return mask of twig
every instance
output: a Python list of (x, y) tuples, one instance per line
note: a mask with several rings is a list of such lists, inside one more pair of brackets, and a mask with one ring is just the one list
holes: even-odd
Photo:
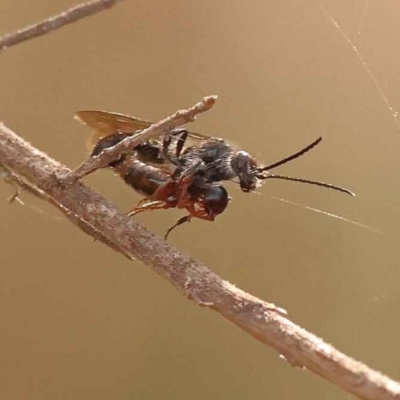
[(106, 166), (119, 157), (122, 153), (128, 149), (132, 149), (138, 145), (154, 137), (160, 136), (164, 133), (184, 124), (194, 121), (195, 117), (200, 113), (207, 111), (216, 103), (217, 95), (204, 97), (199, 103), (188, 109), (176, 111), (176, 113), (145, 129), (133, 136), (128, 137), (112, 147), (103, 150), (98, 156), (90, 158), (89, 160), (74, 170), (72, 173), (65, 177), (65, 183), (69, 184), (77, 181), (95, 170)]
[(20, 193), (20, 189), (29, 193), (43, 200), (49, 200), (46, 194), (35, 186), (27, 182), (26, 182), (17, 175), (5, 167), (0, 163), (0, 177), (7, 183), (13, 186), (16, 192), (8, 199), (10, 202), (14, 202), (14, 200), (18, 198)]
[(208, 268), (180, 253), (164, 241), (136, 223), (133, 219), (117, 210), (115, 206), (81, 183), (74, 183), (66, 187), (57, 184), (58, 179), (70, 171), (67, 168), (33, 147), (3, 125), (0, 125), (0, 162), (7, 170), (20, 177), (46, 194), (52, 203), (60, 209), (75, 223), (87, 233), (130, 258), (135, 256), (171, 282), (180, 291), (198, 304), (212, 309), (260, 341), (273, 348), (293, 365), (306, 368), (362, 399), (400, 399), (400, 384), (341, 353), (332, 346), (296, 325), (285, 317), (283, 310), (250, 295), (223, 280)]
[(74, 7), (55, 16), (49, 18), (41, 22), (22, 29), (14, 33), (5, 35), (0, 38), (0, 52), (24, 41), (46, 34), (51, 31), (55, 30), (89, 16), (112, 7), (120, 0), (92, 0)]

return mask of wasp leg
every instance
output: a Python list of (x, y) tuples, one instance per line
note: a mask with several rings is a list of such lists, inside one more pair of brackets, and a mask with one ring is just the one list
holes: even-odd
[(128, 213), (128, 216), (132, 216), (145, 211), (161, 209), (170, 208), (170, 206), (164, 202), (162, 201), (151, 201), (146, 204), (135, 207), (133, 210)]
[(180, 179), (180, 180), (178, 185), (179, 189), (176, 205), (177, 208), (187, 208), (189, 204), (193, 203), (192, 202), (190, 194), (188, 190), (188, 189), (190, 185), (193, 181), (192, 176), (185, 176)]
[(192, 217), (193, 217), (209, 221), (211, 221), (211, 222), (215, 220), (215, 215), (208, 213), (202, 204), (198, 202), (192, 204), (188, 204), (186, 208), (188, 210)]
[(182, 130), (180, 137), (178, 139), (176, 147), (176, 156), (179, 161), (180, 159), (181, 153), (184, 145), (187, 139), (188, 135), (188, 131), (186, 130)]
[[(181, 163), (180, 156), (184, 145), (187, 139), (188, 135), (188, 131), (185, 129), (176, 129), (164, 135), (163, 146), (163, 154), (166, 159), (173, 164), (179, 166), (183, 165)], [(172, 155), (170, 149), (173, 136), (175, 140), (176, 138), (175, 154)]]
[(148, 198), (144, 198), (140, 200), (137, 204), (135, 208), (135, 209), (142, 205), (142, 204), (150, 201), (150, 199)]
[(168, 229), (164, 237), (164, 238), (166, 241), (168, 237), (172, 230), (179, 226), (183, 224), (183, 223), (190, 222), (190, 221), (192, 217), (190, 214), (179, 219), (173, 226)]

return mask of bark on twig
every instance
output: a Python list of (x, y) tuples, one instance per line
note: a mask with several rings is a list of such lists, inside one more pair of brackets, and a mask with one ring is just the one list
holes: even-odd
[(49, 18), (39, 23), (29, 26), (11, 34), (7, 34), (0, 38), (0, 52), (22, 42), (48, 33), (51, 31), (55, 30), (89, 16), (112, 7), (120, 0), (92, 0), (74, 7), (55, 16)]
[(183, 255), (163, 240), (139, 225), (131, 218), (117, 210), (115, 206), (80, 182), (66, 186), (58, 184), (58, 179), (65, 176), (70, 170), (29, 144), (3, 125), (0, 125), (0, 164), (14, 176), (13, 183), (23, 180), (42, 193), (78, 226), (87, 233), (130, 258), (138, 258), (168, 280), (191, 300), (218, 313), (263, 343), (273, 348), (293, 365), (306, 368), (362, 399), (400, 399), (400, 384), (341, 353), (321, 339), (301, 328), (286, 318), (284, 311), (245, 292), (225, 281), (204, 265)]

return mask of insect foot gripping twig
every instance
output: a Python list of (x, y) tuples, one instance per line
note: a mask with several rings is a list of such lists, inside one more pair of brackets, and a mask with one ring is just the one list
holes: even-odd
[(184, 124), (191, 122), (195, 119), (197, 115), (209, 110), (216, 102), (218, 96), (212, 95), (203, 98), (200, 102), (196, 103), (193, 107), (175, 112), (174, 114), (156, 123), (134, 135), (127, 138), (118, 143), (114, 146), (103, 150), (98, 156), (92, 157), (86, 162), (71, 172), (63, 180), (63, 184), (71, 184), (79, 180), (90, 173), (100, 168), (108, 166), (111, 162), (116, 160), (123, 152), (130, 148), (131, 149), (135, 147), (139, 144), (156, 137), (160, 136), (165, 133)]

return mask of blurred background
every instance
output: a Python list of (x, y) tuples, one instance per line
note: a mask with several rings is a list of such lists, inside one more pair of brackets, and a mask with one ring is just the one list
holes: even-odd
[[(72, 119), (77, 110), (102, 109), (158, 120), (211, 94), (220, 96), (217, 105), (191, 125), (190, 129), (231, 140), (263, 162), (269, 164), (302, 148), (321, 135), (324, 141), (315, 150), (275, 172), (334, 183), (356, 191), (356, 198), (325, 189), (283, 181), (270, 181), (254, 194), (243, 193), (233, 184), (226, 185), (233, 199), (225, 213), (213, 223), (196, 220), (172, 233), (169, 241), (183, 252), (205, 263), (224, 278), (251, 293), (288, 310), (290, 318), (352, 356), (393, 377), (400, 380), (400, 360), (396, 352), (400, 330), (399, 310), (400, 212), (400, 122), (394, 114), (400, 107), (400, 7), (397, 1), (333, 0), (316, 1), (231, 1), (205, 2), (181, 0), (162, 1), (128, 0), (112, 9), (1, 53), (1, 86), (0, 120), (30, 142), (72, 168), (86, 159), (85, 141), (90, 130)], [(6, 201), (14, 189), (0, 181), (0, 237), (1, 397), (17, 399), (202, 399), (206, 398), (345, 399), (352, 397), (310, 373), (289, 366), (275, 353), (215, 314), (190, 303), (145, 265), (127, 260), (79, 231), (52, 207), (23, 193), (24, 206)], [(12, 32), (76, 5), (78, 1), (1, 1), (0, 6), (1, 34)], [(141, 198), (105, 169), (84, 180), (126, 211)], [(183, 213), (171, 210), (143, 214), (136, 218), (148, 228), (162, 235)], [(309, 209), (316, 208), (371, 227), (365, 228)], [(321, 4), (343, 31), (337, 30)], [(344, 35), (359, 49), (358, 56)], [(366, 69), (374, 73), (379, 90)], [(368, 66), (361, 65), (360, 53)]]

